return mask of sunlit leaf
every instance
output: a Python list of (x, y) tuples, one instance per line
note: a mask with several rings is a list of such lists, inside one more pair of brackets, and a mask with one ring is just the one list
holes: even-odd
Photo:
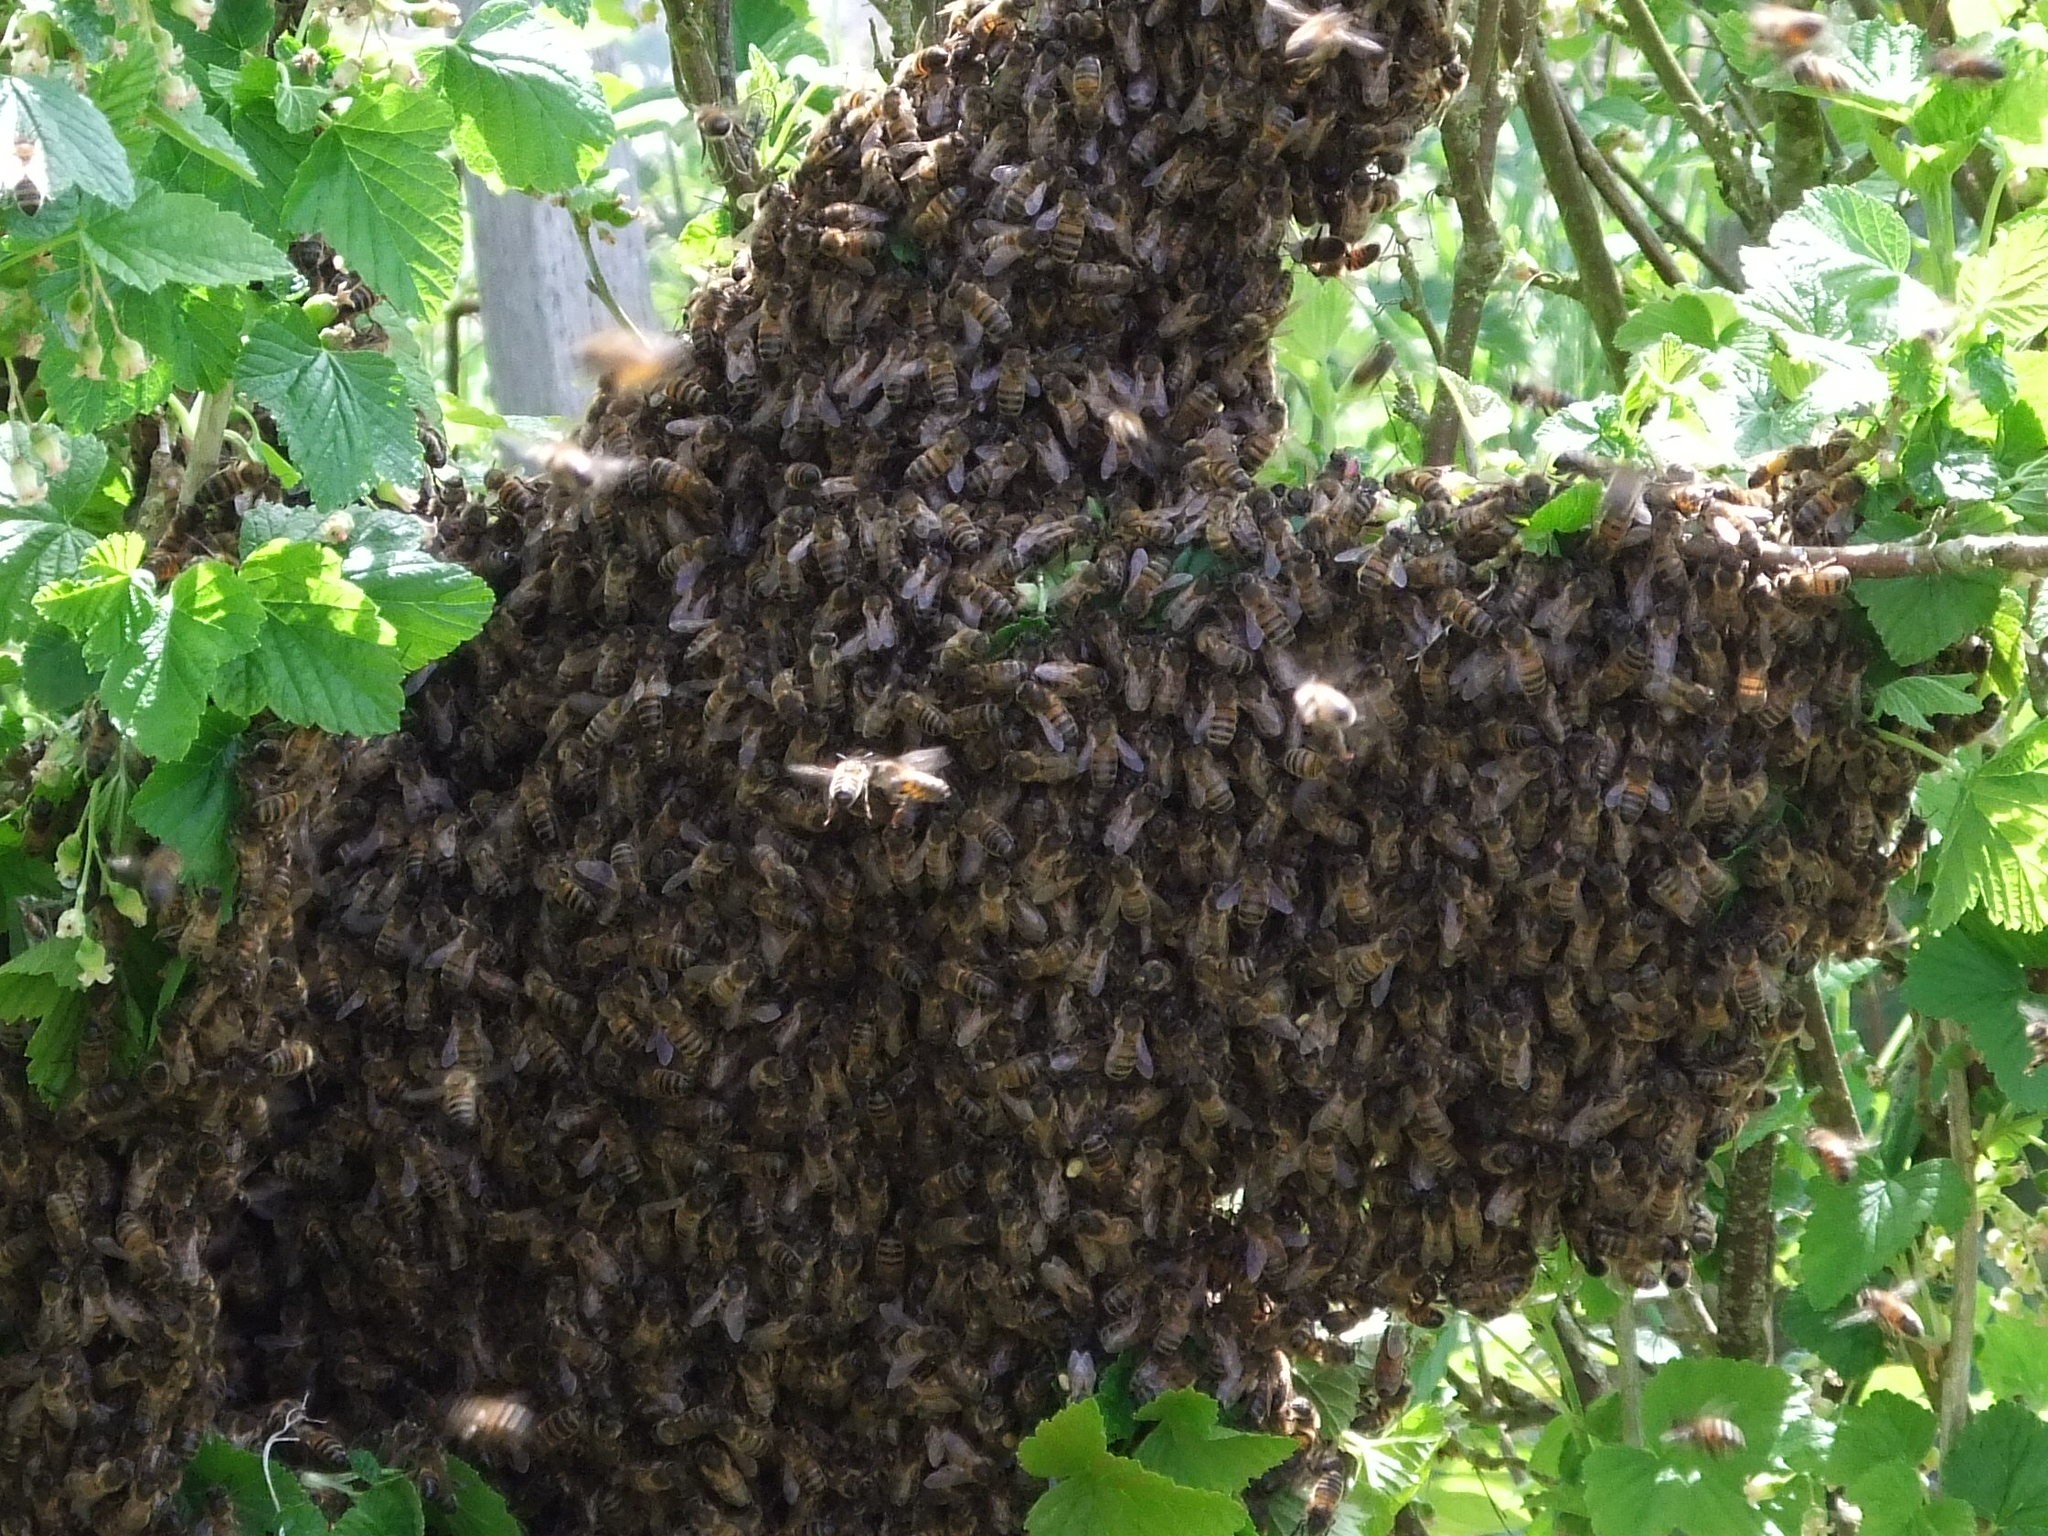
[(1801, 1249), (1803, 1287), (1817, 1305), (1825, 1308), (1846, 1298), (1900, 1256), (1930, 1222), (1951, 1228), (1960, 1219), (1966, 1199), (1961, 1177), (1952, 1161), (1942, 1158), (1917, 1163), (1895, 1176), (1880, 1174), (1838, 1185), (1823, 1175), (1808, 1182), (1811, 1211)]

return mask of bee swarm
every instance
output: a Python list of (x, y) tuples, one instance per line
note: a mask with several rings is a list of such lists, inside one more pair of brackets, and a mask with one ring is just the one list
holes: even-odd
[[(1245, 1), (988, 6), (907, 67), (898, 90), (848, 100), (822, 126), (789, 190), (766, 193), (747, 260), (693, 303), (687, 349), (644, 390), (615, 390), (594, 406), (582, 446), (549, 480), (500, 479), (495, 504), (439, 506), (441, 547), (500, 588), (486, 634), (432, 671), (405, 732), (371, 743), (274, 740), (251, 755), (240, 905), (204, 983), (166, 1026), (162, 1067), (129, 1102), (96, 1100), (46, 1170), (27, 1166), (21, 1137), (0, 1230), (0, 1285), (35, 1318), (28, 1276), (56, 1257), (39, 1321), (1, 1362), (0, 1530), (143, 1529), (200, 1428), (256, 1437), (300, 1399), (335, 1434), (430, 1460), (445, 1431), (509, 1479), (533, 1530), (1017, 1530), (1031, 1486), (1011, 1452), (1059, 1399), (1056, 1373), (1133, 1350), (1140, 1393), (1195, 1381), (1269, 1419), (1285, 1397), (1276, 1351), (1332, 1349), (1328, 1337), (1373, 1310), (1509, 1307), (1555, 1240), (1632, 1283), (1679, 1277), (1710, 1234), (1697, 1204), (1702, 1160), (1755, 1103), (1800, 977), (1881, 932), (1891, 844), (1917, 771), (1863, 722), (1860, 644), (1825, 573), (1760, 571), (1755, 536), (1839, 541), (1854, 522), (1855, 487), (1816, 454), (1759, 491), (1618, 478), (1595, 528), (1553, 558), (1524, 553), (1512, 522), (1559, 485), (1542, 475), (1463, 500), (1426, 474), (1387, 491), (1338, 458), (1310, 486), (1253, 488), (1282, 428), (1266, 347), (1289, 293), (1278, 252), (1288, 217), (1358, 240), (1391, 197), (1402, 148), (1460, 77), (1442, 17), (1426, 2), (1363, 16), (1313, 16)], [(144, 1471), (117, 1501), (82, 1475), (121, 1453)], [(138, 1212), (118, 1188), (159, 1156), (170, 1169)]]

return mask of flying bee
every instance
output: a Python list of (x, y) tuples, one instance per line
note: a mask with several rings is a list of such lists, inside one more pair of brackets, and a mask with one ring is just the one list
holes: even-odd
[(636, 330), (621, 327), (601, 331), (583, 339), (575, 348), (577, 364), (607, 389), (638, 394), (684, 361), (688, 344), (680, 338), (649, 337)]
[(2003, 81), (2008, 73), (2006, 65), (1992, 54), (1961, 47), (1948, 47), (1936, 51), (1930, 60), (1930, 68), (1936, 73), (1956, 81), (1987, 84)]
[(1661, 1438), (1668, 1445), (1688, 1447), (1711, 1457), (1723, 1457), (1746, 1447), (1746, 1439), (1739, 1426), (1727, 1418), (1705, 1412), (1697, 1416), (1674, 1422)]
[(1849, 75), (1838, 63), (1819, 52), (1809, 50), (1795, 55), (1787, 61), (1786, 69), (1795, 83), (1809, 90), (1823, 94), (1837, 94), (1851, 89), (1853, 83)]
[(471, 1394), (459, 1397), (450, 1405), (444, 1420), (444, 1433), (460, 1444), (473, 1444), (487, 1450), (516, 1454), (521, 1451), (538, 1421), (532, 1409), (516, 1397)]
[(1282, 54), (1299, 77), (1311, 76), (1340, 54), (1347, 53), (1363, 59), (1385, 54), (1385, 45), (1361, 26), (1357, 17), (1340, 4), (1313, 10), (1289, 0), (1266, 0), (1266, 8), (1273, 19), (1291, 29), (1282, 45)]
[(911, 805), (941, 803), (951, 798), (952, 788), (937, 772), (947, 764), (950, 755), (946, 748), (923, 748), (892, 758), (863, 753), (844, 758), (832, 766), (795, 764), (787, 768), (790, 775), (799, 781), (823, 785), (828, 807), (858, 803), (866, 815), (871, 794), (878, 790), (897, 807), (899, 816)]
[(1870, 1142), (1861, 1138), (1853, 1138), (1820, 1126), (1809, 1128), (1803, 1140), (1829, 1178), (1837, 1184), (1847, 1183), (1855, 1174), (1859, 1156), (1870, 1148)]
[(1907, 1299), (1913, 1289), (1911, 1282), (1896, 1288), (1865, 1287), (1856, 1294), (1857, 1308), (1842, 1319), (1842, 1325), (1863, 1322), (1874, 1322), (1891, 1337), (1915, 1340), (1924, 1338), (1925, 1324)]
[(1614, 469), (1608, 478), (1597, 516), (1588, 541), (1590, 548), (1601, 554), (1612, 554), (1637, 522), (1644, 509), (1643, 494), (1647, 481), (1645, 473), (1637, 466), (1623, 465)]
[(1780, 4), (1762, 4), (1752, 7), (1747, 16), (1751, 38), (1760, 45), (1785, 56), (1822, 45), (1829, 32), (1827, 17), (1820, 13)]

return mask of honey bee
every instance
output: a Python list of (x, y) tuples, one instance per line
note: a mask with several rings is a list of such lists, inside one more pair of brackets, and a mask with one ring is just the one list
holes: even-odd
[(1643, 495), (1648, 477), (1637, 467), (1624, 465), (1614, 469), (1608, 477), (1597, 516), (1589, 537), (1589, 546), (1598, 553), (1612, 554), (1644, 513)]
[(1924, 1323), (1907, 1299), (1911, 1289), (1911, 1285), (1895, 1288), (1867, 1287), (1856, 1293), (1857, 1308), (1843, 1319), (1844, 1324), (1868, 1321), (1875, 1322), (1887, 1334), (1895, 1338), (1914, 1340), (1922, 1339), (1926, 1333)]
[(1746, 1438), (1739, 1426), (1732, 1420), (1709, 1413), (1674, 1422), (1662, 1437), (1665, 1444), (1689, 1448), (1715, 1458), (1725, 1457), (1746, 1447)]
[(794, 764), (787, 771), (799, 781), (823, 785), (827, 804), (835, 809), (841, 804), (858, 805), (866, 815), (871, 794), (877, 790), (902, 813), (908, 806), (944, 803), (952, 797), (951, 787), (937, 772), (946, 766), (951, 754), (944, 748), (916, 749), (893, 758), (858, 753), (829, 766)]
[(1786, 68), (1795, 83), (1809, 90), (1823, 94), (1839, 94), (1852, 88), (1851, 78), (1839, 64), (1819, 52), (1810, 50), (1796, 54), (1787, 61)]
[(1934, 72), (1952, 80), (1986, 84), (1999, 82), (2007, 77), (2007, 66), (1992, 54), (1961, 47), (1948, 47), (1936, 51), (1930, 58), (1929, 66)]
[(1829, 34), (1828, 22), (1824, 14), (1779, 4), (1761, 4), (1752, 7), (1748, 14), (1749, 32), (1757, 43), (1784, 56), (1821, 45)]

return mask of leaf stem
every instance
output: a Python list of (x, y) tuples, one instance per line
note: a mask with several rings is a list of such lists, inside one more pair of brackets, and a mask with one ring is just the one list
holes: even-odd
[[(177, 510), (182, 511), (190, 507), (218, 464), (224, 435), (234, 403), (233, 380), (225, 380), (218, 389), (204, 393), (194, 414), (186, 447), (183, 478), (176, 501)], [(141, 530), (152, 548), (155, 540), (149, 530)]]
[(619, 304), (599, 263), (592, 243), (590, 220), (578, 217), (574, 222), (580, 248), (584, 258), (590, 288), (620, 328), (636, 338), (642, 337), (639, 328)]
[(1644, 1442), (1641, 1393), (1642, 1387), (1640, 1362), (1637, 1353), (1636, 1303), (1633, 1285), (1624, 1282), (1619, 1289), (1617, 1309), (1611, 1324), (1617, 1359), (1617, 1385), (1620, 1401), (1623, 1444), (1640, 1449)]
[(1968, 1078), (1971, 1049), (1963, 1027), (1952, 1023), (1947, 1028), (1949, 1065), (1946, 1071), (1945, 1095), (1951, 1153), (1962, 1177), (1967, 1201), (1965, 1218), (1954, 1242), (1954, 1290), (1949, 1337), (1940, 1365), (1940, 1446), (1945, 1454), (1954, 1443), (1968, 1417), (1982, 1219), (1976, 1180), (1976, 1151)]

